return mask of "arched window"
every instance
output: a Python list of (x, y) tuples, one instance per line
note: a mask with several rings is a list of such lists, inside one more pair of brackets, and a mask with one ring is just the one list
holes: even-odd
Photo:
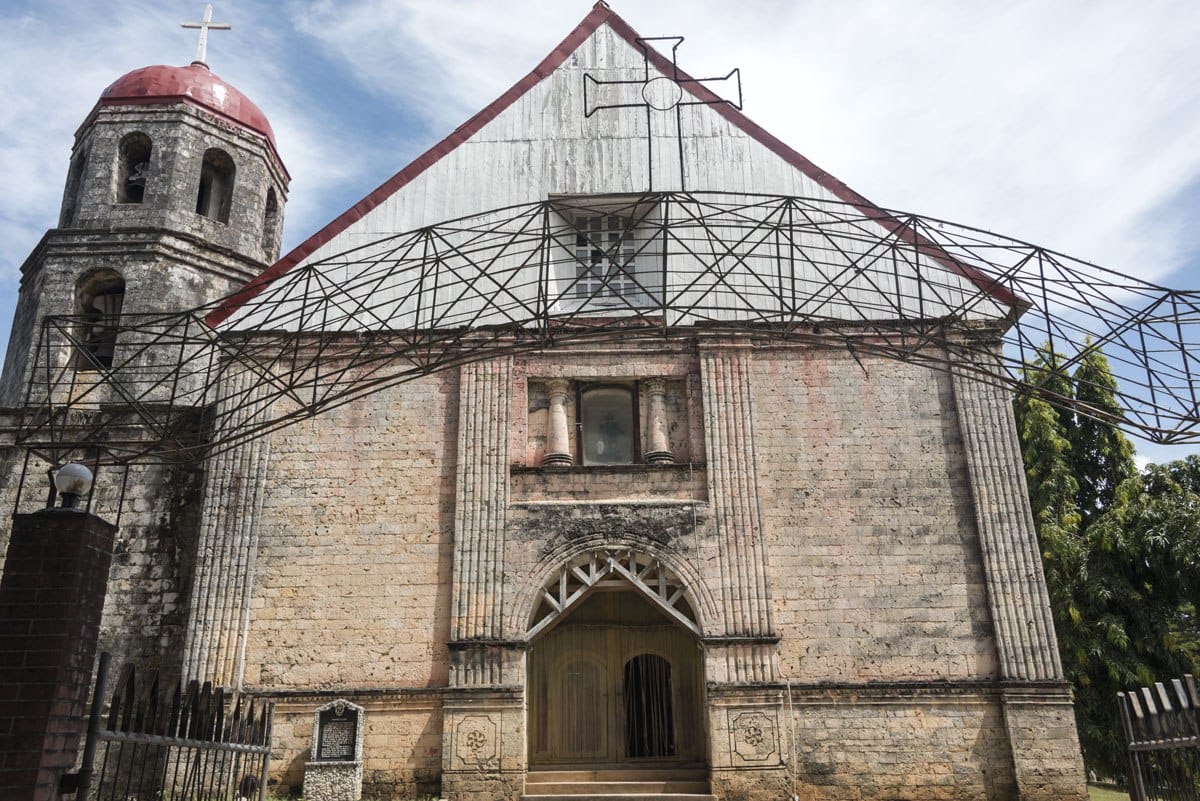
[(125, 291), (125, 282), (121, 275), (113, 271), (106, 270), (90, 274), (80, 283), (77, 293), (78, 312), (82, 317), (80, 336), (81, 345), (75, 360), (77, 370), (86, 371), (112, 367), (119, 324)]
[(118, 148), (118, 162), (116, 174), (116, 202), (126, 204), (139, 204), (143, 202), (147, 178), (149, 170), (152, 145), (150, 138), (145, 133), (135, 132), (123, 137)]
[(69, 170), (59, 226), (64, 228), (70, 226), (74, 221), (79, 202), (79, 196), (86, 167), (88, 155), (86, 149), (81, 148), (72, 158)]
[(224, 151), (218, 148), (210, 148), (205, 153), (202, 162), (196, 207), (196, 213), (223, 223), (228, 223), (233, 192), (236, 169), (232, 158)]
[(274, 257), (274, 251), (279, 221), (279, 207), (274, 187), (268, 189), (266, 199), (262, 232), (262, 249), (268, 260)]
[(604, 465), (633, 464), (637, 458), (637, 428), (635, 398), (633, 387), (618, 385), (583, 386), (580, 392), (579, 408), (582, 437), (582, 465)]

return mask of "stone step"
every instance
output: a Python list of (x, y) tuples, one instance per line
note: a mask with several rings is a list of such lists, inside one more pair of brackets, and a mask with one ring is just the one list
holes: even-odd
[(704, 780), (668, 781), (607, 781), (603, 782), (585, 781), (526, 782), (525, 791), (527, 795), (561, 795), (582, 796), (600, 794), (607, 795), (704, 795), (709, 793), (709, 782)]
[(715, 796), (708, 794), (690, 794), (686, 793), (676, 794), (667, 793), (633, 794), (611, 794), (601, 790), (586, 794), (536, 795), (528, 794), (521, 796), (522, 801), (587, 801), (592, 798), (601, 801), (715, 801)]
[(567, 769), (536, 769), (527, 773), (522, 801), (586, 801), (591, 798), (606, 801), (715, 801), (710, 792), (707, 767), (692, 763), (666, 767), (634, 766), (617, 768), (605, 767), (578, 767)]
[(537, 769), (529, 771), (526, 776), (526, 784), (546, 782), (611, 782), (634, 781), (707, 781), (708, 771), (706, 767), (683, 766), (666, 768), (585, 768), (563, 769)]

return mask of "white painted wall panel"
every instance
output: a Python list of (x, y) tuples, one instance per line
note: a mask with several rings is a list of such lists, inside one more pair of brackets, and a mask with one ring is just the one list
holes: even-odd
[[(343, 266), (329, 268), (329, 284), (345, 286), (342, 308), (395, 298), (394, 315), (386, 320), (366, 316), (344, 328), (398, 327), (466, 319), (480, 325), (509, 322), (504, 312), (477, 317), (487, 301), (465, 285), (476, 278), (467, 258), (456, 261), (460, 274), (447, 276), (429, 298), (401, 300), (418, 285), (419, 277), (397, 274), (386, 287), (373, 278), (357, 282), (351, 276), (374, 256), (389, 254), (397, 244), (377, 240), (493, 209), (543, 200), (554, 195), (632, 193), (648, 190), (653, 169), (655, 191), (681, 188), (674, 112), (652, 112), (653, 156), (647, 153), (647, 117), (642, 109), (602, 110), (585, 119), (583, 103), (583, 76), (586, 71), (601, 80), (641, 78), (644, 66), (640, 52), (602, 25), (565, 63), (464, 142), (302, 262), (313, 265), (355, 247), (363, 250), (332, 261)], [(728, 258), (727, 286), (715, 287), (711, 277), (702, 277), (701, 263), (684, 255), (673, 257), (667, 295), (711, 305), (697, 318), (729, 319), (754, 310), (775, 311), (781, 304), (772, 297), (781, 286), (797, 290), (796, 307), (840, 319), (893, 319), (897, 286), (907, 313), (935, 316), (978, 291), (969, 281), (924, 258), (901, 255), (887, 286), (877, 273), (861, 274), (853, 264), (877, 247), (875, 223), (843, 223), (836, 244), (818, 232), (801, 234), (804, 256), (779, 265), (771, 241), (756, 244), (740, 265)], [(687, 106), (681, 110), (687, 190), (809, 197), (837, 201), (831, 193), (707, 106)], [(499, 292), (517, 312), (536, 299), (537, 264), (530, 264), (514, 278), (522, 259), (507, 253), (486, 271), (510, 282), (511, 297)], [(263, 322), (265, 313), (248, 309), (230, 322), (239, 327)], [(973, 314), (982, 317), (1004, 313), (991, 301), (978, 305)], [(462, 307), (429, 318), (430, 309), (453, 302)], [(298, 316), (303, 286), (285, 290), (296, 299), (292, 312)], [(558, 269), (559, 280), (574, 274), (572, 264)], [(841, 289), (828, 288), (832, 276), (841, 276)]]

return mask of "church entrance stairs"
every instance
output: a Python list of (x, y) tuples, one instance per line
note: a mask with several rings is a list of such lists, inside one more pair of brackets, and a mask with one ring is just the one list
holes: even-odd
[(603, 799), (607, 801), (715, 801), (710, 792), (707, 769), (702, 766), (682, 766), (667, 768), (641, 768), (637, 767), (558, 770), (532, 770), (526, 775), (524, 801), (583, 801), (587, 799)]

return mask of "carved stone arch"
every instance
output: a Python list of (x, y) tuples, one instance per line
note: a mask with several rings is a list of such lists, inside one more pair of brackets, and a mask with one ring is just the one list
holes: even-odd
[(595, 590), (605, 585), (622, 584), (639, 593), (666, 616), (697, 636), (703, 636), (704, 593), (697, 593), (698, 576), (691, 580), (671, 560), (644, 547), (614, 542), (609, 540), (574, 548), (572, 553), (552, 564), (552, 569), (539, 571), (540, 581), (519, 607), (526, 641), (534, 639), (564, 617)]

